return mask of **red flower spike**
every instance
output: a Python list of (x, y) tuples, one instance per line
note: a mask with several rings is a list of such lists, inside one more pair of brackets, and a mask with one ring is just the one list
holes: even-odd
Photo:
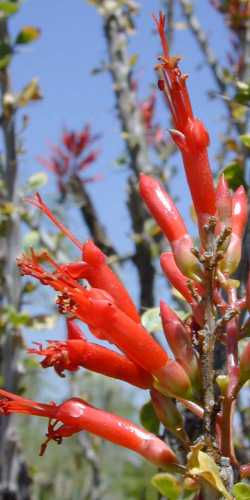
[(172, 138), (177, 145), (181, 152), (188, 182), (199, 223), (202, 234), (202, 227), (209, 216), (214, 215), (216, 211), (215, 196), (212, 174), (209, 163), (207, 152), (207, 148), (209, 144), (209, 136), (204, 126), (201, 121), (194, 117), (186, 84), (187, 75), (182, 74), (178, 66), (179, 57), (170, 57), (165, 32), (165, 18), (161, 12), (159, 18), (156, 24), (160, 37), (163, 50), (163, 57), (160, 58), (160, 63), (157, 67), (160, 79), (160, 89), (164, 92), (165, 98), (171, 113), (176, 130), (171, 131)]
[(193, 348), (189, 333), (187, 331), (184, 325), (172, 309), (165, 303), (161, 300), (160, 305), (161, 317), (164, 331), (166, 338), (175, 358), (184, 369), (190, 378), (192, 385), (199, 392), (201, 388), (200, 372), (198, 360), (196, 353)]
[(139, 186), (141, 195), (151, 213), (167, 238), (172, 247), (176, 263), (183, 273), (191, 277), (200, 273), (200, 267), (197, 260), (190, 251), (193, 246), (193, 243), (187, 231), (185, 224), (174, 203), (161, 184), (152, 177), (141, 174)]
[[(0, 395), (3, 399), (0, 402), (0, 410), (3, 414), (16, 413), (23, 413), (41, 416), (49, 418), (47, 438), (41, 449), (41, 455), (45, 452), (47, 445), (50, 440), (54, 440), (60, 444), (63, 438), (70, 436), (81, 431), (86, 431), (103, 438), (116, 444), (134, 451), (159, 467), (163, 467), (169, 464), (173, 464), (177, 462), (176, 456), (169, 446), (154, 435), (142, 429), (126, 419), (95, 408), (79, 398), (72, 398), (59, 405), (52, 404), (46, 405), (19, 397), (6, 391), (0, 390)], [(53, 424), (51, 419), (55, 420)]]
[(106, 290), (116, 301), (118, 306), (135, 321), (140, 322), (140, 317), (134, 304), (127, 291), (121, 282), (106, 263), (106, 257), (98, 247), (91, 241), (86, 242), (84, 245), (78, 240), (74, 236), (51, 212), (38, 193), (31, 199), (25, 199), (30, 203), (40, 209), (65, 235), (69, 239), (82, 251), (85, 262), (73, 263), (62, 266), (62, 271), (69, 271), (70, 275), (75, 279), (86, 278), (92, 286)]
[(53, 341), (49, 341), (48, 347), (44, 349), (40, 347), (37, 349), (28, 349), (28, 352), (41, 356), (45, 356), (45, 359), (40, 363), (43, 368), (54, 366), (55, 371), (61, 376), (64, 370), (75, 371), (79, 368), (82, 367), (94, 372), (103, 374), (103, 375), (124, 381), (143, 389), (147, 389), (151, 387), (153, 382), (152, 376), (125, 356), (99, 345), (83, 340), (68, 340), (67, 342)]
[(57, 302), (62, 313), (69, 313), (84, 322), (87, 323), (93, 333), (102, 332), (102, 337), (115, 344), (129, 357), (136, 363), (146, 370), (152, 373), (162, 367), (169, 359), (167, 355), (159, 345), (148, 333), (142, 326), (134, 321), (121, 310), (116, 305), (113, 298), (104, 290), (94, 288), (88, 289), (84, 288), (70, 276), (61, 274), (61, 269), (53, 273), (46, 272), (37, 264), (34, 254), (32, 258), (24, 257), (18, 260), (18, 264), (23, 274), (31, 275), (35, 277), (45, 284), (49, 285), (57, 291), (62, 293)]

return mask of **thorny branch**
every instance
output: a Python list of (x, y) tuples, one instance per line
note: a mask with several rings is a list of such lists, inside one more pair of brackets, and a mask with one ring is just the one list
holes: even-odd
[(223, 75), (223, 71), (214, 53), (211, 48), (207, 37), (199, 21), (194, 13), (194, 9), (192, 3), (188, 0), (179, 0), (185, 18), (191, 31), (194, 35), (201, 50), (205, 58), (207, 64), (211, 69), (219, 89), (221, 93), (225, 93), (226, 87)]
[[(5, 239), (1, 241), (2, 278), (3, 286), (1, 301), (3, 305), (8, 304), (18, 310), (20, 306), (21, 290), (20, 280), (16, 264), (16, 257), (19, 247), (20, 221), (15, 206), (17, 202), (17, 181), (18, 171), (16, 147), (16, 135), (14, 110), (8, 117), (4, 111), (4, 101), (6, 94), (11, 93), (10, 81), (8, 69), (4, 68), (0, 72), (1, 123), (5, 152), (5, 161), (3, 177), (6, 193), (3, 200), (13, 205), (13, 212), (10, 217), (6, 228)], [(10, 498), (20, 500), (29, 498), (29, 489), (30, 481), (25, 463), (21, 454), (13, 426), (13, 419), (10, 415), (6, 420), (1, 422), (0, 433), (1, 437), (0, 460), (0, 490), (1, 498), (6, 499)], [(12, 391), (17, 391), (21, 375), (18, 360), (22, 340), (20, 332), (17, 328), (9, 327), (1, 339), (1, 372), (5, 387)], [(0, 43), (9, 43), (7, 20), (0, 18)], [(26, 485), (25, 489), (20, 487), (20, 482)]]
[(132, 74), (128, 49), (128, 37), (129, 27), (133, 26), (132, 12), (117, 5), (118, 6), (104, 17), (104, 31), (107, 44), (110, 61), (110, 72), (113, 80), (116, 99), (116, 105), (121, 122), (123, 134), (126, 138), (126, 145), (129, 161), (129, 167), (132, 173), (129, 181), (128, 194), (128, 206), (130, 214), (132, 218), (132, 227), (135, 234), (140, 236), (135, 243), (135, 251), (134, 262), (137, 268), (140, 282), (140, 295), (141, 307), (149, 307), (153, 305), (154, 301), (154, 286), (155, 272), (154, 268), (150, 242), (144, 235), (144, 224), (148, 217), (146, 210), (142, 207), (136, 187), (138, 178), (140, 172), (152, 172), (153, 166), (149, 158), (146, 137), (139, 111), (137, 103), (135, 91), (133, 88)]

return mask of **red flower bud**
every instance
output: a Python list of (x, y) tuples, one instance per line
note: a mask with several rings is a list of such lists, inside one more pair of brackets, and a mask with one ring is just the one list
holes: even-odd
[(154, 372), (154, 376), (158, 379), (155, 383), (155, 387), (162, 393), (173, 397), (177, 396), (186, 399), (193, 399), (194, 395), (192, 389), (190, 380), (187, 374), (180, 364), (180, 363), (174, 360), (169, 360), (165, 366)]
[(170, 132), (172, 137), (181, 151), (186, 174), (200, 228), (201, 235), (204, 236), (202, 229), (203, 224), (205, 224), (209, 216), (214, 215), (216, 211), (215, 198), (215, 193), (212, 174), (209, 163), (207, 152), (207, 148), (209, 144), (209, 138), (208, 133), (201, 121), (194, 117), (186, 84), (187, 75), (183, 75), (180, 70), (178, 64), (180, 57), (170, 57), (164, 28), (165, 18), (161, 13), (159, 19), (155, 21), (160, 35), (163, 51), (163, 56), (160, 63), (157, 68), (160, 78), (163, 83), (160, 88), (164, 93), (165, 99), (170, 110), (176, 130)]
[(187, 302), (191, 304), (193, 300), (191, 293), (187, 285), (187, 278), (180, 270), (177, 266), (172, 252), (163, 252), (160, 257), (160, 263), (163, 271), (167, 279), (173, 287), (177, 289), (186, 300)]
[(248, 215), (248, 199), (244, 187), (240, 186), (235, 192), (233, 196), (232, 213), (232, 233), (236, 234), (242, 239), (247, 221)]
[(232, 211), (232, 197), (226, 180), (224, 174), (222, 174), (219, 179), (216, 191), (216, 204), (218, 217), (219, 221), (219, 225), (217, 233), (226, 227), (231, 227)]
[(147, 175), (141, 174), (139, 183), (140, 193), (148, 208), (155, 219), (161, 228), (171, 245), (173, 241), (178, 240), (187, 234), (187, 230), (183, 220), (170, 196), (167, 193), (159, 181)]
[(140, 316), (133, 302), (124, 286), (119, 279), (106, 263), (106, 258), (102, 251), (90, 240), (83, 245), (83, 258), (87, 265), (85, 267), (83, 276), (88, 280), (91, 286), (105, 290), (114, 298), (118, 307), (135, 321), (140, 323)]
[[(172, 252), (163, 252), (160, 257), (160, 263), (163, 271), (166, 277), (173, 287), (177, 289), (186, 300), (189, 304), (193, 304), (194, 300), (189, 288), (187, 284), (187, 278), (180, 270), (177, 266), (173, 256)], [(200, 283), (196, 281), (192, 283), (194, 287), (201, 296), (203, 295), (204, 289)]]
[(232, 232), (230, 241), (225, 257), (221, 262), (220, 267), (223, 272), (228, 274), (232, 274), (237, 268), (241, 259), (242, 241), (247, 220), (248, 216), (248, 202), (245, 190), (241, 185), (235, 192), (233, 196), (232, 205)]
[(184, 427), (184, 420), (176, 405), (171, 398), (164, 396), (154, 389), (151, 389), (151, 397), (155, 412), (160, 422), (163, 423), (167, 430), (173, 434), (179, 439), (186, 444), (190, 441)]
[(200, 370), (197, 355), (192, 346), (191, 338), (184, 325), (172, 309), (165, 303), (161, 300), (160, 305), (161, 315), (164, 332), (169, 345), (175, 357), (175, 358), (184, 369), (188, 375), (194, 387), (199, 391), (201, 387), (200, 374)]
[(188, 233), (184, 222), (171, 198), (166, 192), (158, 181), (151, 177), (144, 175), (140, 175), (140, 193), (151, 213), (161, 228), (164, 234), (168, 239), (172, 247), (175, 260), (178, 266), (184, 274), (192, 277), (200, 274), (201, 270), (197, 260), (191, 252), (191, 248), (193, 247), (193, 243)]

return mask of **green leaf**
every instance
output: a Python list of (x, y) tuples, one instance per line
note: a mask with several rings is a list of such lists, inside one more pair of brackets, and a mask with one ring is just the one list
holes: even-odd
[(181, 490), (182, 489), (180, 484), (174, 476), (168, 473), (161, 473), (154, 475), (151, 481), (151, 482), (157, 489), (162, 495), (166, 496), (168, 500), (177, 500), (180, 498)]
[(16, 13), (19, 9), (20, 7), (18, 3), (19, 2), (7, 1), (0, 1), (0, 12), (4, 14), (3, 15), (7, 17), (11, 15)]
[(235, 161), (235, 162), (230, 163), (223, 171), (225, 178), (227, 181), (229, 185), (230, 189), (235, 190), (241, 185), (242, 185), (246, 188), (247, 187), (245, 182), (244, 175), (244, 171), (241, 165)]
[(24, 107), (32, 101), (36, 101), (42, 99), (42, 96), (38, 81), (36, 78), (33, 78), (21, 91), (17, 96), (16, 99), (16, 105), (19, 107)]
[(30, 320), (29, 324), (27, 326), (35, 330), (51, 329), (54, 328), (55, 324), (57, 320), (57, 316), (55, 315), (45, 315), (41, 314), (39, 315), (33, 316)]
[(244, 135), (240, 135), (241, 142), (248, 148), (250, 148), (250, 134), (242, 134)]
[(1, 43), (0, 44), (0, 70), (6, 68), (8, 65), (10, 61), (12, 53), (12, 49), (9, 44), (3, 42)]
[(249, 105), (250, 101), (250, 84), (248, 83), (238, 81), (237, 84), (237, 89), (238, 89), (234, 98), (237, 102), (243, 105)]
[(220, 476), (220, 471), (218, 467), (213, 458), (204, 452), (199, 449), (200, 444), (192, 447), (192, 451), (189, 455), (188, 460), (189, 470), (190, 474), (200, 477), (205, 480), (214, 488), (218, 491), (228, 500), (232, 500), (232, 496), (230, 494), (226, 489), (224, 484)]
[(41, 33), (39, 28), (32, 26), (24, 26), (18, 34), (16, 38), (15, 43), (20, 45), (21, 44), (27, 44), (32, 42), (38, 39)]
[(235, 497), (235, 500), (249, 500), (250, 498), (250, 485), (246, 483), (242, 482), (238, 483), (237, 483), (233, 486), (233, 490), (232, 491)]
[(138, 60), (138, 54), (132, 54), (129, 60), (129, 65), (131, 66), (135, 66)]
[(159, 430), (159, 426), (160, 424), (155, 412), (152, 404), (151, 401), (150, 401), (145, 404), (142, 407), (140, 411), (140, 420), (144, 428), (151, 432), (155, 434), (158, 434)]
[(47, 174), (46, 174), (42, 172), (38, 172), (38, 173), (32, 175), (28, 180), (28, 189), (32, 191), (35, 191), (47, 184), (48, 178)]
[(154, 307), (156, 308), (151, 308), (149, 309), (142, 315), (141, 320), (144, 327), (151, 333), (158, 332), (156, 331), (162, 330), (162, 325), (160, 315), (160, 308), (158, 307)]

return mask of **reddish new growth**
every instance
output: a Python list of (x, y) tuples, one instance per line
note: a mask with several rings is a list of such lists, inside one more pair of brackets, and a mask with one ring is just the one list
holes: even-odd
[[(28, 201), (43, 212), (76, 247), (80, 252), (78, 261), (60, 265), (45, 252), (40, 254), (33, 251), (19, 258), (17, 262), (22, 274), (33, 277), (56, 292), (59, 312), (66, 315), (68, 336), (65, 341), (49, 341), (46, 348), (39, 343), (28, 352), (44, 357), (40, 363), (43, 368), (53, 367), (59, 375), (82, 368), (124, 381), (143, 390), (150, 389), (151, 403), (160, 422), (188, 449), (191, 439), (186, 430), (176, 400), (202, 421), (202, 433), (199, 439), (199, 447), (220, 463), (222, 457), (245, 477), (249, 470), (249, 464), (244, 464), (240, 470), (233, 439), (233, 420), (236, 399), (242, 387), (250, 378), (250, 342), (246, 343), (240, 356), (237, 349), (240, 339), (249, 334), (249, 319), (241, 329), (238, 315), (246, 309), (250, 310), (250, 276), (245, 297), (240, 295), (238, 282), (231, 278), (240, 261), (242, 241), (247, 220), (247, 196), (242, 185), (232, 194), (224, 177), (220, 177), (217, 187), (214, 186), (207, 155), (208, 135), (202, 123), (194, 117), (186, 85), (186, 76), (181, 74), (177, 58), (170, 57), (164, 31), (165, 18), (161, 13), (157, 24), (164, 52), (157, 69), (160, 74), (159, 88), (164, 92), (176, 129), (171, 132), (181, 152), (194, 205), (197, 213), (201, 238), (200, 250), (193, 248), (193, 243), (186, 226), (172, 199), (157, 180), (149, 176), (141, 175), (139, 187), (142, 198), (168, 241), (171, 251), (162, 253), (160, 263), (168, 282), (181, 294), (190, 314), (184, 321), (162, 300), (160, 308), (163, 332), (172, 355), (144, 328), (138, 310), (126, 288), (110, 268), (105, 255), (92, 241), (81, 243), (51, 212), (39, 195)], [(0, 407), (3, 413), (26, 413), (50, 418), (47, 439), (41, 449), (42, 454), (51, 438), (60, 443), (63, 437), (85, 430), (135, 451), (158, 466), (165, 468), (170, 466), (189, 477), (189, 461), (181, 467), (173, 451), (159, 438), (124, 419), (93, 407), (76, 397), (59, 405), (36, 403), (0, 390)], [(217, 343), (225, 352), (227, 361), (223, 375), (216, 378), (217, 407), (215, 404), (214, 352)], [(84, 335), (75, 320), (83, 322), (97, 341), (93, 343)], [(115, 345), (118, 350), (113, 350), (98, 343), (99, 338)], [(205, 478), (195, 474), (195, 480), (202, 492)], [(67, 145), (78, 154), (72, 138), (67, 138)]]
[(163, 129), (156, 123), (154, 122), (155, 116), (156, 97), (156, 93), (152, 92), (150, 96), (140, 104), (139, 108), (141, 113), (143, 124), (145, 128), (147, 140), (149, 145), (153, 145), (157, 148), (165, 142)]
[(61, 194), (65, 196), (67, 189), (67, 185), (71, 178), (75, 176), (81, 179), (82, 183), (92, 182), (98, 179), (99, 175), (90, 176), (81, 178), (81, 174), (88, 168), (94, 164), (99, 155), (99, 149), (90, 149), (100, 136), (92, 135), (91, 130), (89, 125), (87, 125), (79, 132), (68, 131), (66, 128), (63, 132), (61, 146), (51, 145), (51, 157), (47, 159), (39, 156), (39, 162), (43, 165), (56, 176), (58, 188)]

